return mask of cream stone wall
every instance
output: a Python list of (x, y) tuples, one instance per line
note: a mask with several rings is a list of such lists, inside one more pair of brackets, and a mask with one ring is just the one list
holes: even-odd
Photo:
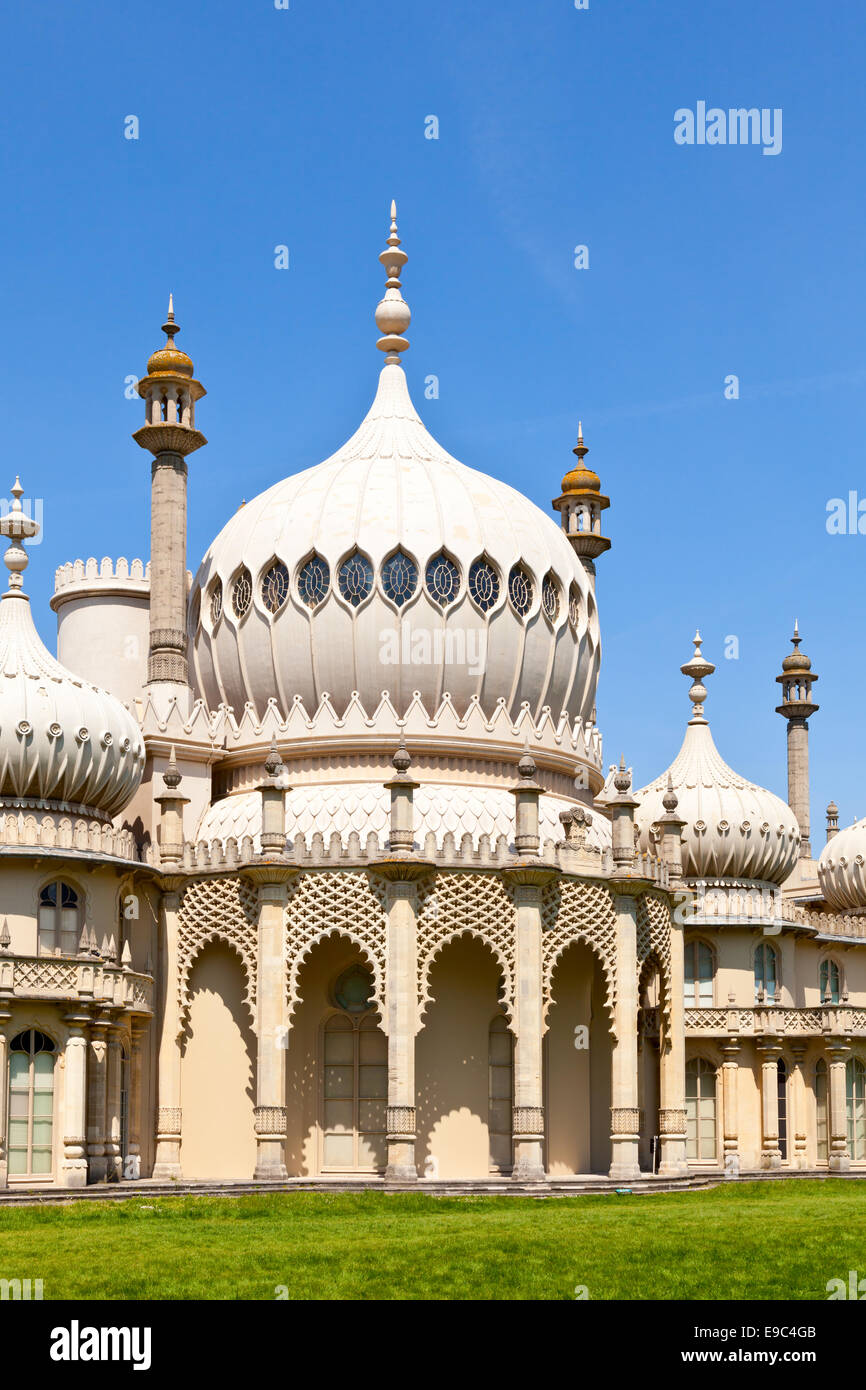
[(82, 592), (54, 604), (58, 614), (58, 659), (67, 668), (100, 688), (108, 690), (127, 705), (138, 699), (146, 682), (149, 635), (149, 599), (146, 585), (141, 583), (142, 592), (125, 592), (104, 588)]
[[(577, 944), (567, 949), (555, 967), (552, 984), (554, 1001), (549, 1011), (546, 1056), (547, 1171), (553, 1176), (593, 1172), (593, 1155), (607, 1168), (610, 1164), (610, 1116), (611, 1038), (609, 1030), (609, 1017), (603, 1003), (605, 990), (602, 968), (588, 948)], [(589, 1049), (576, 1048), (576, 1028), (589, 1028)]]

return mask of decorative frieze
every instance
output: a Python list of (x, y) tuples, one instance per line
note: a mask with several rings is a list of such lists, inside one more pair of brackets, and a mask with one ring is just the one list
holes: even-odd
[(416, 1132), (416, 1108), (412, 1106), (387, 1106), (386, 1111), (386, 1125), (388, 1136), (395, 1138), (400, 1137), (414, 1139)]
[(544, 1107), (514, 1107), (513, 1112), (513, 1134), (515, 1138), (525, 1138), (544, 1139)]
[(620, 1135), (639, 1136), (641, 1127), (641, 1113), (639, 1108), (632, 1107), (616, 1108), (611, 1107), (611, 1135)]
[(659, 1135), (683, 1136), (687, 1135), (687, 1113), (685, 1109), (659, 1109)]
[(254, 1111), (254, 1128), (257, 1136), (280, 1135), (285, 1135), (287, 1127), (287, 1110), (285, 1106), (255, 1106)]
[(158, 1107), (157, 1112), (157, 1139), (164, 1139), (179, 1138), (182, 1130), (182, 1109), (178, 1107)]

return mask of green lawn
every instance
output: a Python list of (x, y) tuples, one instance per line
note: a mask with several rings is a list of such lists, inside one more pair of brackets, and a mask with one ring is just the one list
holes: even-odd
[(0, 1278), (43, 1278), (45, 1298), (273, 1299), (280, 1284), (296, 1299), (574, 1299), (576, 1285), (586, 1286), (590, 1299), (827, 1299), (826, 1282), (853, 1269), (866, 1276), (866, 1184), (828, 1180), (730, 1184), (709, 1191), (651, 1196), (604, 1195), (544, 1200), (501, 1197), (436, 1198), (422, 1195), (261, 1194), (234, 1198), (183, 1197), (148, 1200), (146, 1193), (121, 1202), (78, 1202), (62, 1207), (0, 1209)]

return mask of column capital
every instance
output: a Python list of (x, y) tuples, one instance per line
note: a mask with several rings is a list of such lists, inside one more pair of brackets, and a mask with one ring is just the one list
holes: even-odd
[(561, 876), (561, 871), (558, 867), (550, 865), (539, 859), (529, 857), (519, 860), (516, 864), (503, 867), (499, 872), (505, 882), (513, 885), (517, 888), (541, 888)]
[[(258, 891), (259, 901), (277, 901), (286, 897), (286, 886), (301, 873), (298, 867), (285, 865), (276, 860), (270, 860), (243, 867), (240, 871), (240, 877), (254, 885)], [(267, 890), (278, 889), (278, 893), (271, 895)]]
[(414, 882), (434, 873), (436, 869), (435, 863), (420, 858), (410, 853), (404, 854), (396, 853), (389, 856), (370, 865), (368, 871), (371, 875), (380, 877), (393, 882), (401, 881)]

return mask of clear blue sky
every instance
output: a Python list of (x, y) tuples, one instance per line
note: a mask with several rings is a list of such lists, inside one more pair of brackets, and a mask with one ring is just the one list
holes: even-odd
[[(568, 0), (383, 5), (302, 0), (279, 12), (270, 0), (159, 0), (140, 8), (97, 3), (5, 6), (2, 55), (4, 328), (0, 377), (6, 473), (44, 500), (45, 534), (27, 576), (44, 636), (54, 641), (49, 599), (55, 565), (74, 557), (148, 554), (149, 459), (129, 438), (142, 421), (142, 404), (124, 399), (124, 377), (144, 372), (172, 288), (184, 345), (209, 391), (197, 418), (211, 443), (190, 461), (190, 567), (241, 500), (326, 456), (353, 431), (371, 399), (380, 362), (373, 319), (388, 203), (395, 196), (409, 262), (403, 283), (414, 315), (406, 366), (417, 404), (442, 444), (469, 464), (510, 481), (546, 509), (570, 463), (578, 417), (612, 505), (607, 517), (614, 548), (598, 562), (604, 653), (598, 710), (610, 760), (624, 751), (639, 784), (663, 770), (678, 748), (688, 708), (682, 664), (696, 623), (717, 666), (707, 708), (720, 750), (739, 771), (785, 794), (785, 741), (775, 682), (795, 614), (817, 671), (820, 712), (812, 721), (813, 835), (822, 844), (823, 806), (835, 796), (844, 822), (866, 813), (863, 783), (863, 588), (866, 536), (826, 534), (826, 502), (853, 489), (866, 498), (863, 143), (866, 18), (856, 0), (821, 6), (801, 0), (736, 0), (710, 5), (594, 0), (581, 12)], [(674, 144), (674, 110), (707, 105), (783, 108), (783, 151)], [(274, 245), (290, 246), (290, 270), (274, 270)], [(423, 379), (440, 376), (440, 400), (423, 400)], [(573, 268), (575, 245), (589, 246), (589, 270)], [(726, 375), (740, 377), (740, 400), (724, 399)], [(723, 660), (723, 639), (739, 637), (739, 660)], [(124, 139), (124, 117), (139, 117), (140, 139)], [(426, 116), (439, 117), (439, 140), (424, 139)]]

